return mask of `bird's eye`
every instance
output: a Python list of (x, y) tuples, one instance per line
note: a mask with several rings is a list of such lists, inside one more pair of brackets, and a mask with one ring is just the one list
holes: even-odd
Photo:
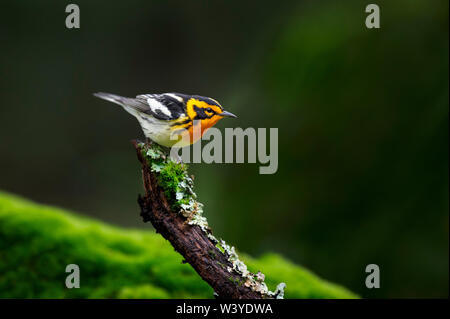
[(206, 107), (206, 111), (210, 113), (213, 113), (213, 110), (212, 109), (208, 107), (207, 109)]

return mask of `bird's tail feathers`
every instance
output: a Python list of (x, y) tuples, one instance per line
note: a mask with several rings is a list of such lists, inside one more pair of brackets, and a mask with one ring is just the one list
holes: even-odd
[(108, 93), (99, 92), (97, 93), (92, 94), (97, 97), (111, 102), (120, 105), (126, 111), (132, 115), (139, 118), (138, 116), (139, 114), (143, 109), (142, 102), (137, 101), (135, 98), (130, 98), (117, 95)]
[(94, 93), (93, 95), (99, 98), (124, 106), (124, 105), (129, 98), (128, 98), (113, 94), (101, 92), (97, 92), (99, 93)]

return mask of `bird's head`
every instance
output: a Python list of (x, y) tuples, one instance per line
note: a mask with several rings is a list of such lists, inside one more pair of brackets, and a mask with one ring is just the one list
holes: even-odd
[(225, 117), (232, 117), (236, 118), (237, 116), (229, 112), (225, 111), (221, 105), (215, 100), (211, 98), (199, 96), (194, 95), (189, 98), (186, 103), (186, 111), (189, 118), (193, 121), (200, 121), (202, 128), (201, 127), (202, 134), (209, 128), (213, 126), (221, 119)]

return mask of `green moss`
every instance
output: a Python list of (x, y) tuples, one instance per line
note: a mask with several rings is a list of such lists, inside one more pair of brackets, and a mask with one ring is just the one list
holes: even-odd
[(181, 209), (191, 212), (195, 211), (196, 195), (193, 190), (193, 183), (192, 178), (188, 176), (188, 165), (181, 163), (177, 163), (172, 160), (160, 146), (154, 143), (150, 145), (148, 144), (140, 143), (139, 146), (145, 159), (146, 159), (151, 169), (157, 176), (159, 185), (162, 187), (166, 196), (169, 200), (173, 209), (177, 211)]
[(225, 250), (220, 243), (219, 241), (216, 245), (216, 246), (223, 254), (225, 251)]
[(169, 161), (162, 168), (159, 173), (159, 183), (163, 188), (167, 197), (172, 201), (170, 202), (175, 202), (179, 207), (182, 203), (189, 204), (189, 198), (183, 197), (178, 200), (178, 198), (176, 198), (176, 194), (184, 191), (181, 186), (180, 186), (185, 179), (187, 175), (185, 168), (184, 169), (185, 165), (182, 165)]
[[(85, 218), (78, 217), (61, 209), (36, 204), (12, 195), (0, 193), (0, 298), (213, 298), (213, 291), (196, 273), (190, 265), (181, 263), (182, 257), (159, 235), (152, 232), (118, 228)], [(283, 281), (287, 283), (286, 298), (351, 298), (356, 296), (343, 288), (320, 279), (308, 271), (287, 261), (278, 255), (270, 254), (258, 259), (247, 257), (243, 258), (253, 272), (260, 270), (266, 273), (269, 288), (274, 289), (278, 282)], [(65, 268), (70, 262), (80, 266), (80, 289), (67, 289), (64, 284), (66, 276)]]
[(126, 287), (120, 290), (118, 294), (118, 298), (125, 299), (136, 299), (134, 298), (143, 299), (166, 299), (170, 298), (170, 294), (165, 290), (153, 285), (148, 284), (144, 285), (130, 287)]

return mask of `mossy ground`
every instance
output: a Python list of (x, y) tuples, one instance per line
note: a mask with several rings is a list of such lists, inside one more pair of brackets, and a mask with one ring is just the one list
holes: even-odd
[[(85, 218), (79, 217), (62, 209), (36, 204), (13, 195), (0, 193), (0, 298), (212, 298), (214, 292), (195, 272), (188, 264), (183, 264), (181, 256), (159, 235), (153, 232), (118, 228)], [(285, 298), (353, 298), (357, 296), (341, 287), (323, 280), (306, 270), (275, 254), (267, 254), (257, 259), (242, 255), (246, 263), (253, 272), (260, 270), (266, 274), (266, 282), (272, 291), (280, 281), (286, 282)], [(65, 266), (72, 263), (80, 266), (80, 289), (66, 289), (65, 284)]]

